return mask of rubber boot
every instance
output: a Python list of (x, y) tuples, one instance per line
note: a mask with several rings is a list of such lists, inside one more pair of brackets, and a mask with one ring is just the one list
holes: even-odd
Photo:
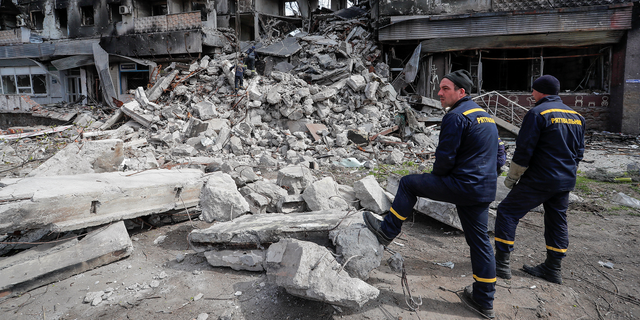
[(496, 265), (496, 276), (503, 279), (511, 279), (512, 275), (511, 276), (510, 263), (510, 252), (506, 252), (496, 249), (495, 255)]
[(523, 268), (524, 271), (532, 275), (546, 280), (553, 283), (562, 284), (561, 267), (561, 258), (554, 258), (548, 254), (545, 262), (536, 266), (532, 266), (524, 265)]
[(385, 246), (385, 247), (389, 245), (393, 239), (388, 237), (384, 233), (381, 229), (381, 223), (383, 222), (374, 217), (372, 213), (368, 211), (363, 211), (363, 219), (367, 227), (376, 237), (379, 243)]

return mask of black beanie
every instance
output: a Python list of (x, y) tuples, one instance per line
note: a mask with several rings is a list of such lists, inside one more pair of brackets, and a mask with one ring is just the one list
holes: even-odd
[(471, 75), (469, 71), (460, 69), (462, 70), (457, 70), (448, 74), (443, 77), (446, 78), (453, 82), (457, 87), (465, 89), (465, 93), (469, 94), (473, 86), (473, 83)]
[(533, 82), (532, 89), (544, 94), (553, 95), (557, 95), (560, 89), (560, 84), (557, 78), (553, 76), (549, 75), (543, 75), (537, 79)]

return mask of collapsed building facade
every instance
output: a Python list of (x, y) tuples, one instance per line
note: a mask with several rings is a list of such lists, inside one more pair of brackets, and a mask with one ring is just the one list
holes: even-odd
[[(638, 64), (634, 59), (638, 44), (638, 2), (609, 0), (579, 1), (566, 0), (538, 1), (515, 1), (505, 0), (483, 1), (401, 1), (379, 2), (375, 18), (378, 22), (378, 38), (389, 54), (389, 63), (392, 70), (399, 70), (404, 59), (419, 43), (421, 50), (420, 71), (413, 90), (423, 96), (436, 97), (440, 78), (452, 70), (467, 69), (473, 75), (475, 83), (474, 95), (495, 91), (502, 92), (504, 105), (510, 104), (504, 97), (525, 107), (533, 106), (534, 102), (530, 95), (532, 82), (542, 74), (552, 74), (560, 80), (562, 101), (585, 116), (590, 129), (639, 134), (639, 111)], [(404, 47), (404, 55), (399, 53)]]
[[(503, 98), (496, 97), (494, 103), (531, 107), (534, 103), (530, 95), (532, 80), (543, 74), (553, 74), (561, 80), (563, 101), (586, 116), (589, 129), (639, 134), (640, 130), (639, 68), (633, 59), (637, 46), (638, 2), (625, 0), (559, 1), (467, 1), (436, 0), (430, 1), (361, 1), (355, 5), (368, 9), (372, 27), (381, 50), (366, 59), (382, 61), (390, 67), (389, 79), (397, 90), (429, 98), (437, 98), (439, 80), (449, 71), (466, 68), (474, 75), (474, 96), (499, 91)], [(29, 112), (32, 104), (24, 103), (24, 96), (41, 105), (64, 102), (101, 103), (115, 107), (115, 100), (126, 101), (131, 98), (131, 90), (154, 83), (162, 67), (174, 62), (191, 62), (204, 55), (241, 51), (240, 41), (257, 43), (284, 36), (291, 31), (311, 31), (322, 21), (323, 13), (344, 9), (351, 4), (344, 1), (329, 1), (330, 9), (318, 10), (318, 1), (257, 0), (253, 1), (166, 1), (150, 2), (130, 0), (37, 1), (21, 0), (2, 0), (0, 7), (0, 108), (6, 112)], [(413, 83), (402, 83), (411, 55), (421, 45)], [(297, 66), (290, 54), (276, 55), (282, 58)]]

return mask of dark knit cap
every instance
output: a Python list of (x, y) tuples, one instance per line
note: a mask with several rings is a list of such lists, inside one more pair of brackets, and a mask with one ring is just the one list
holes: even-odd
[(457, 87), (465, 89), (465, 93), (469, 94), (473, 86), (473, 83), (471, 75), (469, 71), (460, 69), (462, 70), (457, 70), (446, 75), (443, 77), (448, 79), (454, 83)]
[(544, 75), (536, 79), (533, 83), (532, 88), (540, 93), (552, 95), (557, 95), (560, 89), (560, 84), (558, 79), (553, 76), (549, 75)]

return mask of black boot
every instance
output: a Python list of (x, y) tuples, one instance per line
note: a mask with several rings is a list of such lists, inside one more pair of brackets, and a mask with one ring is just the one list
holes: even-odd
[(496, 249), (495, 255), (496, 267), (496, 276), (503, 279), (511, 279), (512, 275), (511, 276), (510, 263), (510, 252), (506, 252), (502, 251)]
[(376, 237), (380, 244), (384, 245), (385, 247), (389, 245), (393, 239), (386, 236), (381, 229), (381, 223), (383, 222), (374, 217), (372, 213), (368, 211), (363, 211), (363, 219), (367, 227)]
[(561, 267), (561, 258), (554, 258), (548, 254), (545, 262), (536, 266), (532, 266), (524, 265), (523, 268), (524, 271), (534, 276), (542, 278), (548, 281), (553, 283), (562, 284)]
[(495, 313), (493, 309), (485, 309), (480, 306), (473, 298), (473, 290), (472, 286), (467, 286), (464, 290), (461, 297), (467, 305), (476, 311), (482, 314), (485, 318), (494, 319), (495, 317)]

